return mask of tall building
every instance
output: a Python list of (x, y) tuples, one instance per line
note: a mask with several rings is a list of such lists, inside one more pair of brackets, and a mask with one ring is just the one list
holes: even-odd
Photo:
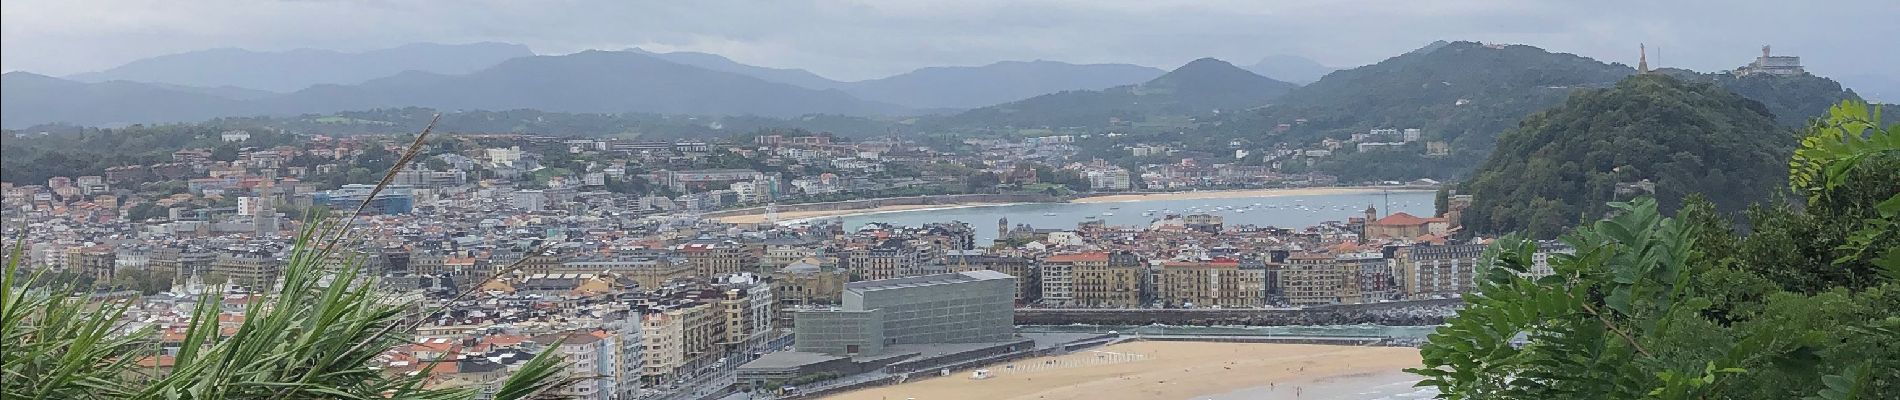
[(713, 277), (743, 272), (758, 265), (758, 258), (739, 244), (731, 241), (695, 241), (676, 246), (675, 251), (691, 265), (696, 275), (704, 277)]
[(1358, 269), (1356, 265), (1338, 262), (1333, 256), (1321, 254), (1300, 253), (1289, 256), (1279, 274), (1279, 286), (1289, 305), (1308, 306), (1339, 304), (1356, 304), (1364, 300), (1359, 291)]
[(1088, 262), (1075, 264), (1072, 270), (1074, 304), (1100, 308), (1136, 308), (1143, 304), (1142, 281), (1145, 271), (1145, 263), (1132, 253), (1120, 252), (1104, 254), (1107, 262)]
[[(531, 341), (544, 346), (551, 346), (543, 351), (556, 351), (563, 358), (566, 375), (583, 379), (559, 389), (554, 394), (565, 398), (602, 400), (614, 398), (613, 381), (615, 354), (610, 342), (606, 341), (600, 336), (584, 332), (569, 332), (536, 336)], [(554, 343), (559, 343), (559, 347), (554, 347)]]
[(1087, 268), (1106, 267), (1110, 258), (1106, 252), (1089, 252), (1087, 253), (1063, 254), (1052, 255), (1045, 258), (1040, 269), (1042, 293), (1042, 303), (1055, 306), (1074, 305), (1076, 301), (1074, 271), (1080, 267)]
[(1015, 290), (1014, 276), (986, 270), (848, 283), (845, 290), (843, 306), (836, 309), (799, 311), (795, 315), (796, 346), (799, 351), (839, 355), (877, 355), (888, 345), (999, 342), (1013, 338), (1013, 310), (1010, 293)]
[(1267, 273), (1261, 264), (1244, 265), (1236, 259), (1217, 259), (1205, 261), (1163, 263), (1156, 287), (1156, 305), (1168, 307), (1183, 307), (1255, 308), (1266, 306)]
[(271, 251), (256, 247), (232, 247), (218, 253), (211, 265), (211, 272), (223, 275), (229, 283), (243, 288), (254, 293), (261, 293), (273, 291), (281, 271), (282, 261), (277, 259)]
[(719, 344), (726, 339), (725, 330), (726, 325), (723, 309), (708, 303), (693, 301), (688, 301), (652, 307), (643, 316), (643, 338), (646, 343), (644, 378), (651, 383), (669, 383), (679, 378), (682, 370), (690, 371), (713, 355), (722, 354)]
[(1029, 259), (1011, 256), (1000, 256), (983, 254), (981, 250), (950, 251), (942, 260), (943, 269), (952, 273), (982, 270), (998, 271), (1016, 278), (1017, 287), (1015, 299), (1017, 305), (1033, 304), (1041, 299), (1042, 288), (1038, 269)]
[(896, 239), (887, 239), (870, 245), (854, 247), (844, 251), (841, 266), (858, 275), (858, 280), (878, 280), (899, 278), (923, 274), (923, 263), (927, 259), (924, 247), (929, 247), (922, 243)]
[(69, 271), (86, 275), (92, 277), (94, 282), (102, 284), (110, 282), (116, 275), (116, 267), (117, 257), (115, 251), (111, 246), (103, 245), (92, 245), (88, 246), (76, 246), (67, 248), (66, 266)]
[(1401, 249), (1397, 254), (1396, 270), (1405, 298), (1435, 298), (1459, 295), (1475, 289), (1475, 272), (1478, 260), (1486, 246), (1477, 243), (1468, 245), (1416, 246)]

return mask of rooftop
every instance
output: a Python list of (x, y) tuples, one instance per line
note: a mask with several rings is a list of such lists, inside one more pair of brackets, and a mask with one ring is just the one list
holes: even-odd
[(859, 293), (873, 291), (917, 287), (1002, 279), (1013, 279), (1014, 277), (1000, 272), (985, 270), (920, 276), (880, 280), (853, 282), (846, 284), (845, 290)]

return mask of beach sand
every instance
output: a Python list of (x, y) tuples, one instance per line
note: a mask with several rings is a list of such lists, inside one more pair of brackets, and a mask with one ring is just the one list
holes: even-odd
[(947, 399), (1106, 400), (1165, 399), (1170, 400), (1288, 398), (1313, 399), (1350, 398), (1376, 385), (1399, 385), (1416, 379), (1400, 370), (1420, 365), (1420, 356), (1415, 348), (1267, 344), (1176, 342), (1132, 342), (1059, 356), (1023, 360), (985, 367), (995, 375), (992, 379), (972, 380), (968, 370), (897, 385), (858, 390), (825, 397), (839, 400)]
[(1141, 201), (1240, 198), (1344, 194), (1379, 193), (1386, 190), (1399, 191), (1414, 191), (1423, 189), (1395, 189), (1346, 187), (1339, 188), (1290, 188), (1199, 191), (1135, 194), (1110, 195), (1086, 197), (1071, 200), (1072, 203), (1100, 203)]
[[(847, 216), (869, 214), (927, 209), (1000, 205), (999, 203), (970, 203), (966, 204), (930, 204), (908, 205), (890, 205), (873, 208), (809, 211), (794, 211), (778, 213), (778, 221), (785, 221), (814, 218)], [(717, 217), (716, 221), (732, 224), (753, 224), (767, 222), (767, 216), (762, 213)]]

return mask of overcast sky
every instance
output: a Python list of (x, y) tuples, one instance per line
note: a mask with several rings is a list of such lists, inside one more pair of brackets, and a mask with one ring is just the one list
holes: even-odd
[(717, 53), (753, 65), (803, 68), (834, 79), (855, 80), (880, 77), (932, 65), (978, 65), (1000, 60), (1047, 59), (1074, 62), (1118, 62), (1170, 68), (1199, 57), (1217, 57), (1245, 65), (1271, 54), (1295, 54), (1335, 66), (1365, 65), (1439, 39), (1529, 44), (1634, 65), (1639, 41), (1663, 52), (1652, 63), (1708, 71), (1735, 67), (1750, 60), (1763, 44), (1774, 44), (1776, 52), (1802, 56), (1812, 71), (1829, 76), (1874, 75), (1900, 80), (1899, 0), (1842, 0), (1818, 2), (1784, 0), (1666, 1), (1584, 0), (1233, 1), (1115, 0), (798, 1), (472, 0), (7, 0), (0, 4), (0, 68), (59, 75), (105, 69), (137, 58), (218, 47), (276, 50), (311, 48), (357, 51), (421, 42), (457, 43), (495, 41), (526, 44), (540, 54), (562, 54), (588, 49), (690, 50)]

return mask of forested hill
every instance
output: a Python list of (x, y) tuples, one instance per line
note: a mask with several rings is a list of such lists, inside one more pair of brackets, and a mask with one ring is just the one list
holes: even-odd
[(1825, 114), (1830, 106), (1846, 100), (1861, 100), (1860, 96), (1832, 79), (1811, 74), (1792, 76), (1779, 76), (1760, 74), (1741, 76), (1725, 73), (1701, 73), (1679, 69), (1664, 69), (1658, 71), (1682, 79), (1712, 82), (1739, 95), (1763, 103), (1781, 125), (1792, 127), (1803, 126), (1811, 119)]
[(1525, 116), (1558, 104), (1577, 88), (1606, 87), (1634, 72), (1632, 68), (1565, 53), (1552, 53), (1536, 47), (1520, 45), (1488, 45), (1472, 42), (1436, 44), (1374, 64), (1330, 73), (1318, 81), (1289, 92), (1270, 107), (1229, 118), (1218, 126), (1207, 126), (1211, 131), (1256, 134), (1271, 131), (1279, 124), (1295, 125), (1285, 133), (1290, 141), (1310, 141), (1325, 137), (1341, 138), (1373, 128), (1422, 128), (1429, 140), (1447, 140), (1457, 152), (1480, 158), (1489, 149), (1497, 134)]
[[(1793, 136), (1776, 124), (1766, 107), (1708, 82), (1686, 81), (1659, 74), (1631, 76), (1610, 89), (1582, 91), (1556, 108), (1527, 117), (1518, 128), (1500, 136), (1497, 149), (1462, 189), (1475, 197), (1461, 219), (1466, 229), (1481, 234), (1521, 231), (1546, 239), (1581, 221), (1599, 219), (1607, 209), (1604, 203), (1632, 198), (1647, 179), (1665, 209), (1674, 209), (1689, 193), (1701, 193), (1713, 200), (1721, 211), (1737, 211), (1769, 194), (1786, 181), (1786, 159), (1794, 144)], [(1621, 196), (1614, 194), (1616, 181), (1626, 183)]]

